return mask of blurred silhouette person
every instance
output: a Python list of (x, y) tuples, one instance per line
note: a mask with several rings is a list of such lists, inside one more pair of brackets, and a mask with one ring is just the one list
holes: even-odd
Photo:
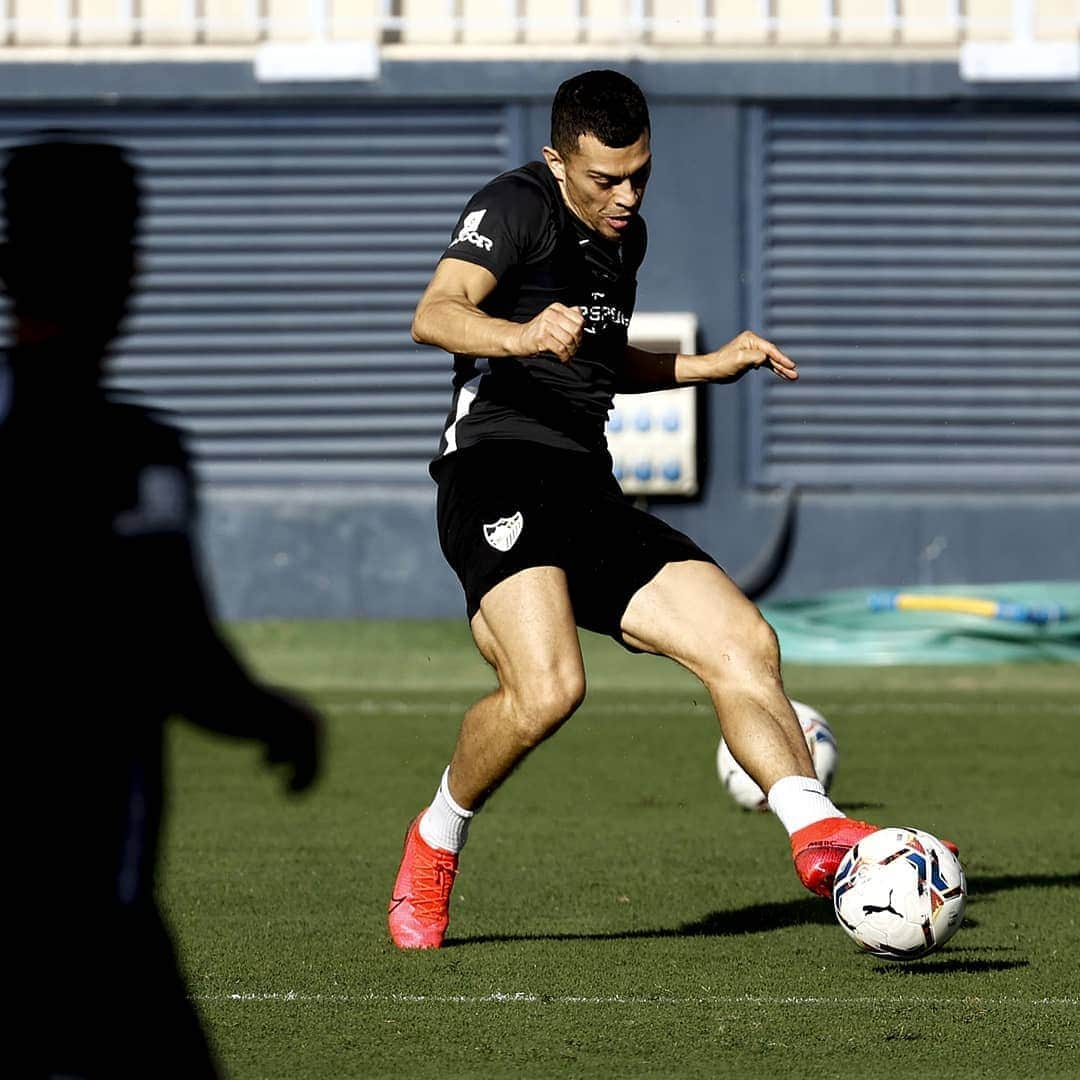
[(220, 733), (261, 741), (293, 791), (311, 786), (319, 764), (320, 719), (309, 707), (254, 683), (214, 628), (193, 553), (193, 483), (178, 433), (146, 408), (111, 400), (102, 383), (104, 360), (127, 307), (134, 276), (139, 193), (135, 170), (116, 147), (49, 135), (12, 151), (2, 174), (7, 231), (0, 270), (12, 307), (14, 340), (0, 369), (0, 495), (3, 501), (3, 588), (7, 629), (3, 668), (11, 791), (9, 856), (18, 995), (31, 1014), (17, 1025), (19, 1075), (76, 1078), (216, 1077), (220, 1072), (186, 991), (154, 894), (154, 874), (163, 802), (163, 725), (174, 713)]

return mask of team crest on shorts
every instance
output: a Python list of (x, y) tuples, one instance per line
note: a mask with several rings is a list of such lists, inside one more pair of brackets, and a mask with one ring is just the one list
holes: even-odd
[(501, 518), (491, 524), (483, 523), (484, 538), (491, 547), (502, 552), (509, 551), (517, 541), (523, 529), (523, 514), (519, 511), (511, 516)]

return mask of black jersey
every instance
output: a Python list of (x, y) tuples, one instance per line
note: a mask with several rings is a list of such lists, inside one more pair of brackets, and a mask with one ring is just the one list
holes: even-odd
[(154, 873), (164, 795), (164, 721), (174, 713), (219, 732), (264, 739), (270, 748), (296, 708), (255, 685), (214, 628), (193, 551), (195, 491), (188, 458), (178, 431), (149, 409), (110, 398), (96, 381), (101, 351), (66, 340), (14, 349), (0, 366), (0, 502), (5, 514), (0, 543), (6, 634), (3, 661), (9, 785), (15, 841), (8, 862), (18, 868), (14, 922), (20, 929), (15, 965), (34, 1002), (43, 1000), (60, 979), (75, 990), (61, 1002), (51, 1038), (33, 1040), (26, 1075), (215, 1077), (218, 1073), (190, 1005), (154, 900)]
[(84, 386), (70, 387), (68, 371), (95, 361), (45, 346), (20, 351), (11, 367), (0, 363), (0, 495), (6, 518), (0, 534), (4, 571), (5, 618), (11, 634), (5, 653), (5, 693), (22, 708), (13, 732), (24, 762), (27, 806), (35, 806), (33, 842), (52, 837), (38, 874), (43, 891), (84, 905), (147, 902), (151, 896), (162, 793), (162, 729), (169, 715), (206, 712), (204, 701), (232, 701), (249, 682), (219, 636), (210, 617), (193, 549), (195, 492), (187, 455), (178, 432), (159, 415)]
[(566, 209), (557, 183), (544, 162), (533, 162), (496, 178), (468, 201), (442, 257), (470, 262), (488, 268), (499, 282), (480, 307), (491, 316), (524, 324), (553, 303), (580, 307), (585, 317), (583, 340), (576, 356), (566, 364), (550, 353), (531, 358), (455, 356), (452, 402), (433, 470), (443, 456), (486, 440), (523, 440), (577, 452), (605, 452), (604, 430), (627, 340), (627, 332), (636, 297), (636, 273), (645, 254), (645, 223), (636, 216), (619, 241), (606, 240)]
[(51, 838), (34, 884), (45, 896), (58, 895), (85, 905), (146, 902), (151, 891), (161, 800), (162, 722), (181, 704), (174, 690), (189, 659), (182, 654), (172, 594), (192, 580), (188, 543), (193, 505), (187, 458), (176, 432), (144, 409), (111, 401), (101, 395), (65, 395), (63, 381), (34, 378), (21, 385), (4, 366), (0, 372), (0, 494), (7, 518), (3, 533), (5, 616), (13, 635), (6, 651), (5, 692), (21, 705), (16, 741), (26, 765), (27, 809), (33, 806), (33, 843)]

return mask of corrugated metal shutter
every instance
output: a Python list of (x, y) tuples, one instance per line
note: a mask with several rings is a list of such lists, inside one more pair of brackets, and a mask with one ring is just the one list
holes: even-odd
[(833, 111), (777, 108), (754, 110), (750, 196), (758, 193), (748, 237), (754, 295), (750, 317), (800, 362), (804, 378), (795, 387), (760, 378), (752, 383), (751, 481), (821, 486), (1080, 487), (1080, 112), (1015, 110), (887, 112), (874, 109)]
[(352, 103), (346, 107), (230, 107), (222, 104), (186, 109), (0, 110), (0, 138), (5, 146), (43, 128), (91, 129), (128, 148), (144, 171), (148, 197), (139, 293), (113, 368), (116, 383), (172, 411), (188, 431), (204, 479), (220, 485), (426, 482), (426, 463), (434, 453), (449, 400), (450, 364), (444, 352), (415, 346), (408, 334), (412, 311), (465, 199), (510, 162), (507, 110), (500, 107), (393, 107)]

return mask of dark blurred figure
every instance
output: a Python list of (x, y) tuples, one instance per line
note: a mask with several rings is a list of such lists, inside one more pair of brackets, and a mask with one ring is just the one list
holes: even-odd
[(0, 269), (13, 305), (15, 340), (0, 371), (0, 475), (5, 643), (2, 663), (12, 795), (7, 821), (15, 845), (7, 879), (16, 910), (9, 922), (18, 960), (11, 986), (29, 1014), (13, 1026), (19, 1050), (9, 1040), (4, 1059), (19, 1075), (82, 1078), (214, 1077), (220, 1074), (188, 996), (154, 896), (154, 875), (163, 801), (163, 725), (175, 713), (218, 732), (263, 741), (269, 761), (284, 766), (293, 791), (311, 786), (318, 766), (320, 721), (306, 706), (255, 684), (215, 631), (192, 553), (193, 489), (188, 460), (176, 431), (146, 409), (110, 400), (102, 385), (103, 360), (126, 309), (132, 285), (139, 195), (136, 173), (117, 148), (78, 141), (73, 135), (15, 148), (2, 175), (8, 232)]

